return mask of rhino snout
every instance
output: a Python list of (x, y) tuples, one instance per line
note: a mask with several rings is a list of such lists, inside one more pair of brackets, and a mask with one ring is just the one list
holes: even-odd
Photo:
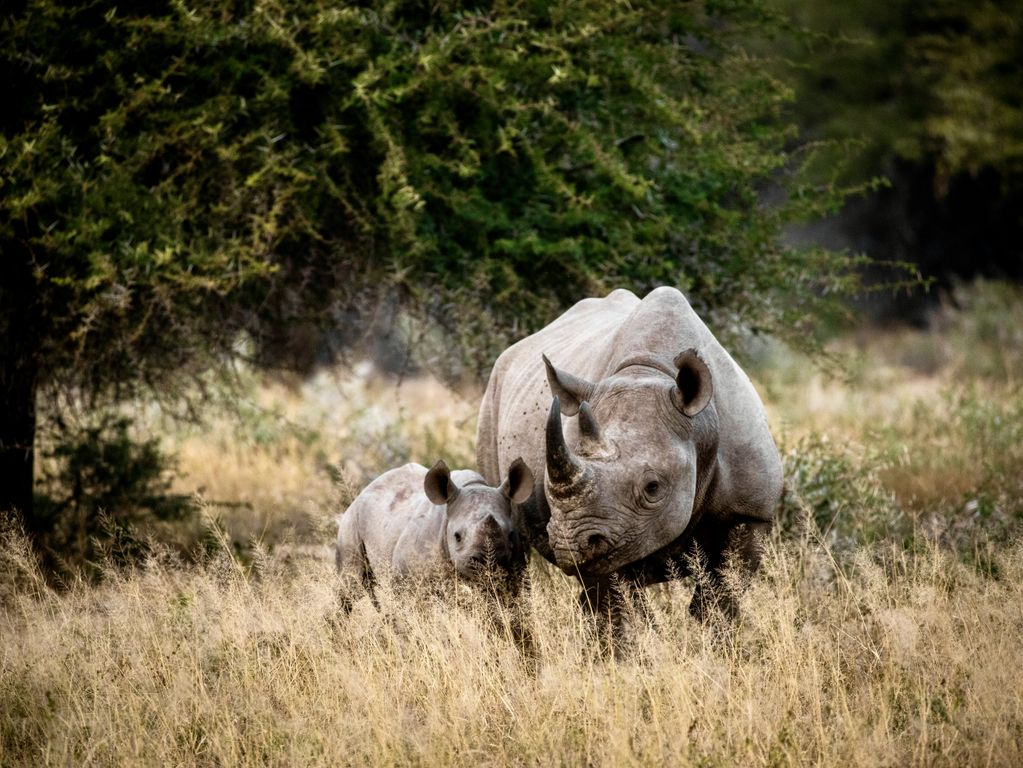
[(551, 540), (558, 565), (568, 573), (575, 573), (580, 570), (586, 570), (588, 566), (597, 564), (609, 554), (614, 548), (612, 541), (605, 533), (590, 529), (573, 534), (566, 531), (552, 520), (548, 527), (548, 533)]
[(516, 556), (516, 551), (506, 537), (481, 537), (474, 544), (455, 559), (456, 567), (462, 577), (471, 579), (491, 572), (512, 570), (515, 564)]

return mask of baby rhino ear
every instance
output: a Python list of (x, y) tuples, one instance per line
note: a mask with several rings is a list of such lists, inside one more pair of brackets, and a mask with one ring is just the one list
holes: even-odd
[(436, 464), (430, 469), (424, 479), (424, 490), (429, 500), (434, 504), (441, 505), (450, 503), (458, 493), (458, 489), (450, 476), (450, 471), (443, 460), (438, 460)]
[(514, 460), (509, 469), (508, 476), (500, 488), (501, 492), (515, 503), (520, 504), (527, 500), (532, 494), (534, 490), (534, 477), (530, 469), (520, 457)]

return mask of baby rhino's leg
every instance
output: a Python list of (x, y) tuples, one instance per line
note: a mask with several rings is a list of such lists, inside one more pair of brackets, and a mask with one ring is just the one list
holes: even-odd
[(338, 575), (338, 589), (337, 593), (339, 607), (345, 614), (350, 613), (354, 601), (362, 588), (366, 590), (375, 604), (376, 602), (373, 592), (373, 577), (366, 553), (365, 546), (359, 537), (353, 535), (342, 528), (339, 534), (336, 550), (336, 564)]

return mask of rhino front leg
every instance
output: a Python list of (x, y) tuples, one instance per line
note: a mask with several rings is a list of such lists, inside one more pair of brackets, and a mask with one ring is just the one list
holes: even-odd
[(738, 616), (738, 600), (737, 590), (747, 584), (760, 565), (763, 539), (770, 531), (772, 523), (758, 520), (744, 519), (731, 524), (717, 524), (697, 533), (694, 540), (698, 547), (698, 554), (705, 559), (703, 571), (696, 573), (697, 584), (689, 608), (690, 614), (703, 622), (717, 612), (733, 620)]
[(609, 577), (580, 577), (583, 587), (578, 599), (581, 608), (595, 617), (609, 617), (612, 609), (612, 585)]
[(592, 615), (594, 622), (593, 626), (598, 638), (602, 643), (606, 642), (605, 650), (617, 656), (628, 652), (627, 636), (625, 630), (627, 620), (649, 619), (642, 585), (632, 580), (617, 574), (612, 576), (594, 577), (580, 577), (584, 587), (578, 598), (583, 611)]
[(610, 577), (587, 577), (579, 576), (583, 589), (578, 598), (581, 609), (593, 618), (592, 629), (603, 653), (614, 653), (622, 633), (622, 624), (620, 614), (616, 609), (615, 591)]

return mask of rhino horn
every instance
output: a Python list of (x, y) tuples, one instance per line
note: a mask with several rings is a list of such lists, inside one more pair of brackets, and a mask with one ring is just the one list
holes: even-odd
[(566, 487), (576, 484), (584, 475), (584, 466), (572, 453), (565, 440), (562, 428), (561, 419), (560, 401), (558, 396), (554, 396), (546, 426), (546, 465), (548, 479), (553, 486)]
[(588, 402), (584, 401), (581, 405), (578, 414), (578, 424), (580, 433), (584, 440), (588, 442), (597, 443), (601, 442), (602, 437), (600, 428), (595, 416)]

